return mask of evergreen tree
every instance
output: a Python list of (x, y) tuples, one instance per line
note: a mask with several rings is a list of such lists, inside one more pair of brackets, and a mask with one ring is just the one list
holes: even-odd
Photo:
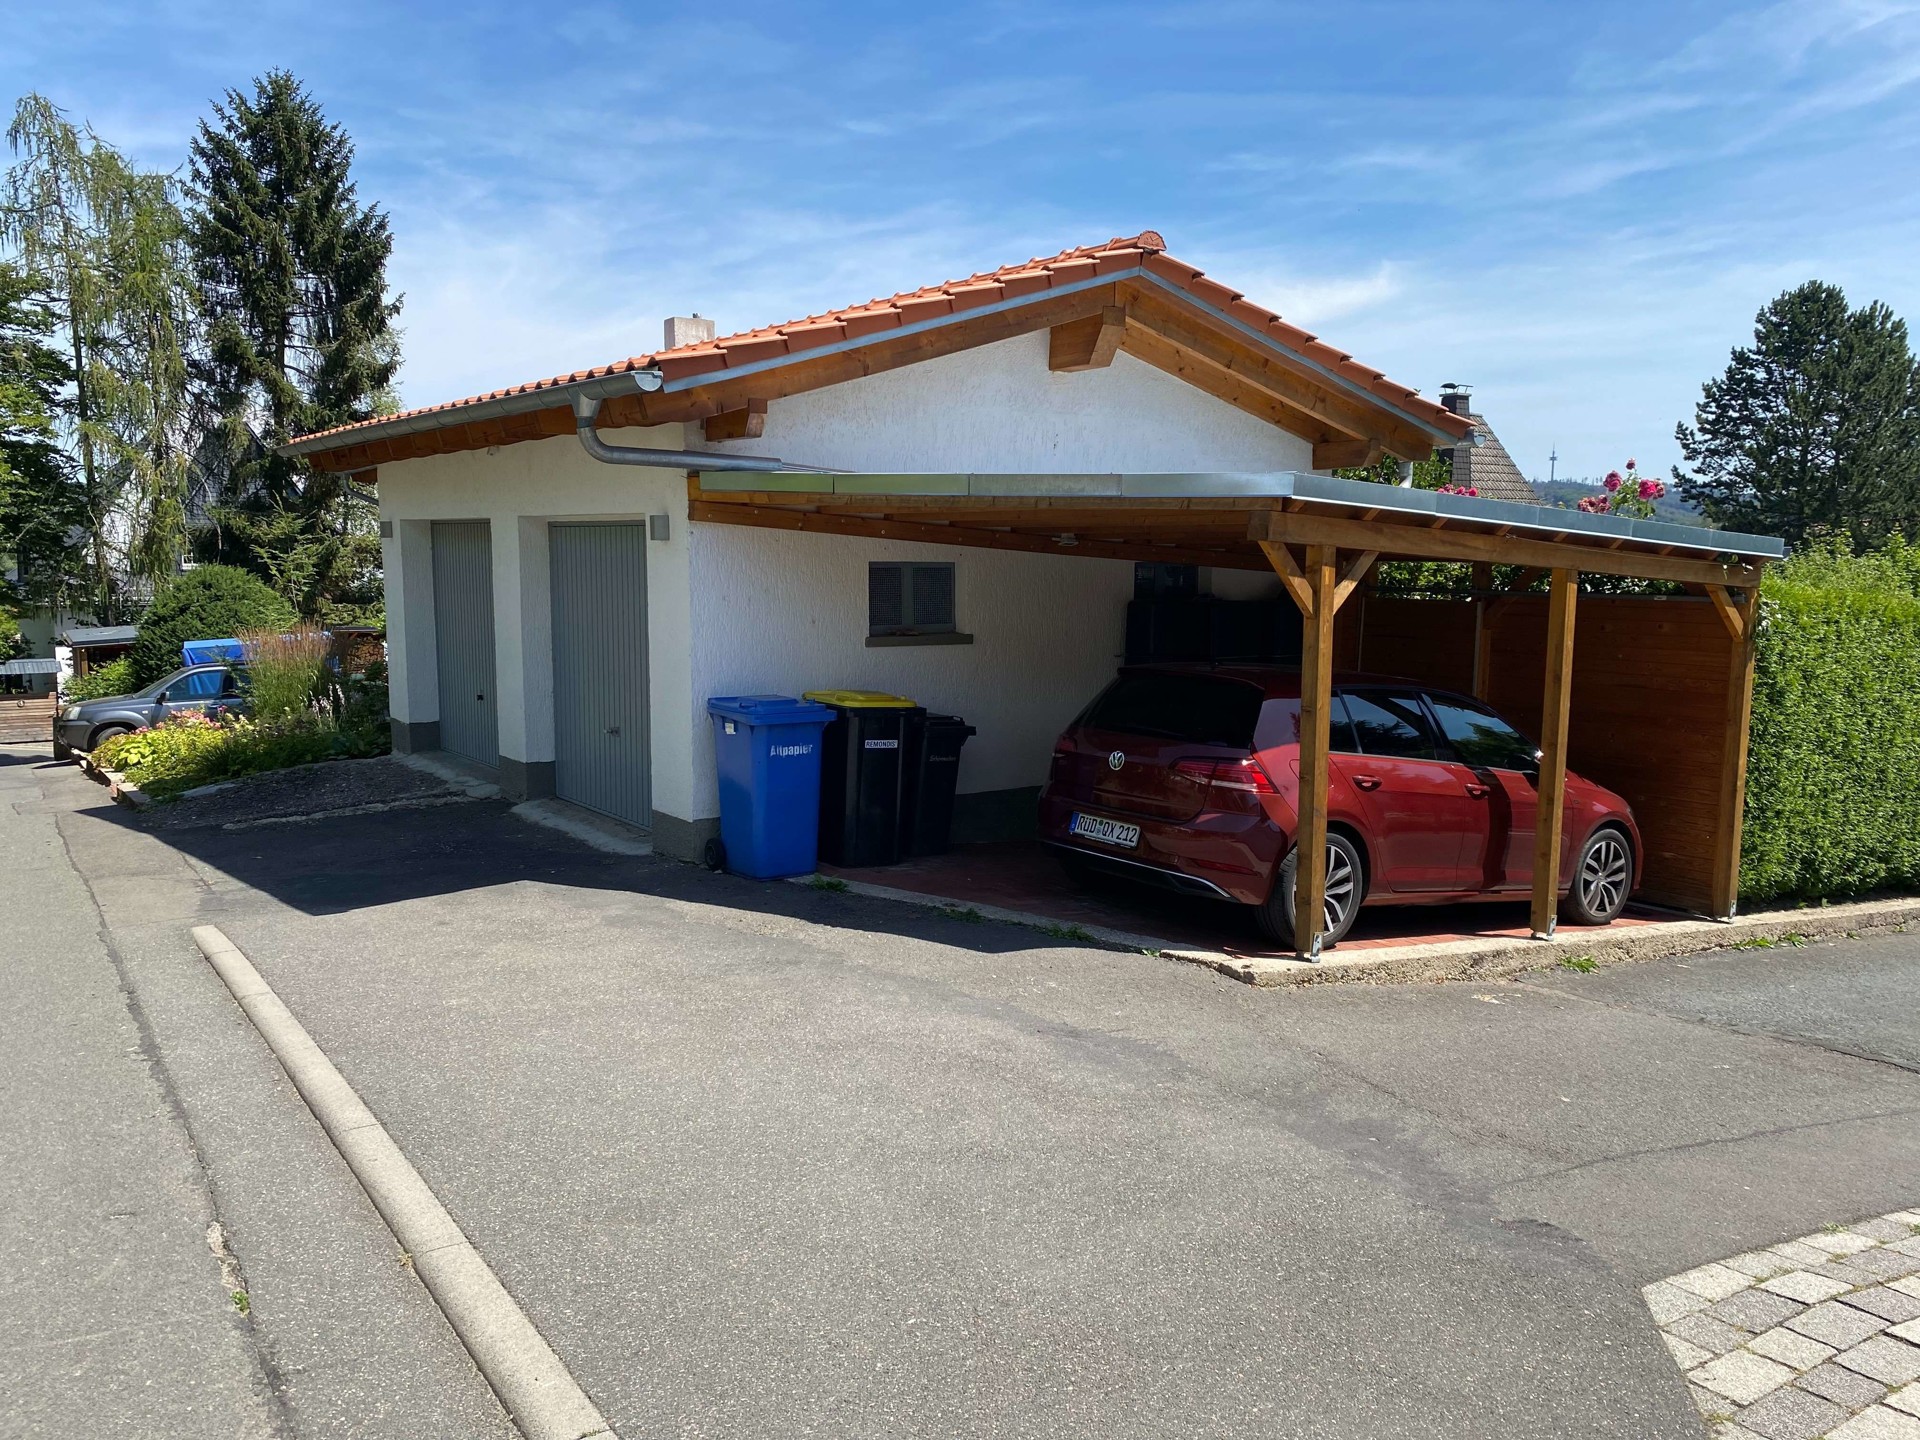
[(253, 569), (307, 614), (337, 619), (378, 605), (378, 537), (370, 496), (343, 477), (320, 474), (273, 451), (295, 435), (363, 420), (392, 408), (390, 385), (398, 364), (397, 299), (388, 299), (385, 270), (392, 243), (385, 214), (359, 202), (351, 176), (353, 143), (288, 72), (274, 71), (255, 81), (251, 94), (231, 90), (193, 140), (191, 242), (208, 320), (204, 379), (220, 424), (209, 467), (215, 471), (212, 522), (200, 541), (203, 556)]
[(1841, 289), (1812, 281), (1773, 300), (1757, 316), (1753, 346), (1736, 349), (1723, 376), (1705, 383), (1693, 426), (1679, 424), (1675, 434), (1689, 469), (1674, 469), (1678, 489), (1718, 526), (1779, 535), (1797, 549), (1814, 537), (1845, 534), (1866, 549), (1893, 533), (1920, 534), (1920, 377), (1903, 322), (1879, 301), (1851, 311)]
[(65, 600), (73, 576), (85, 566), (86, 494), (76, 481), (72, 463), (59, 444), (54, 412), (72, 375), (62, 355), (47, 341), (58, 323), (54, 311), (33, 290), (20, 268), (0, 262), (0, 552), (9, 558), (14, 581), (8, 608), (57, 607)]

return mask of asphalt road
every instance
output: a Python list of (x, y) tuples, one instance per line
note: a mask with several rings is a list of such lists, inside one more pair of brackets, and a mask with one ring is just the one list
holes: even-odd
[[(1708, 957), (1513, 984), (1254, 991), (1204, 971), (879, 902), (597, 854), (486, 803), (237, 830), (140, 832), (73, 771), (0, 766), (0, 867), (50, 828), (61, 842), (36, 895), (67, 865), (75, 920), (114, 946), (153, 1054), (120, 1060), (178, 1100), (146, 1128), (185, 1127), (200, 1162), (154, 1227), (170, 1243), (223, 1215), (254, 1302), (226, 1365), (278, 1409), (266, 1420), (289, 1435), (502, 1434), (503, 1422), (312, 1122), (184, 937), (194, 920), (224, 927), (370, 1104), (613, 1423), (626, 1435), (1699, 1437), (1702, 1429), (1636, 1287), (1705, 1260), (1920, 1200), (1920, 940), (1910, 936)], [(47, 1212), (86, 1207), (98, 1179), (66, 1180), (44, 1130), (33, 1149), (47, 1181), (9, 1189), (3, 1256), (29, 1226), (76, 1254), (110, 1245), (92, 1221), (66, 1230)], [(58, 1366), (4, 1357), (0, 1379), (20, 1393), (58, 1393)], [(52, 1014), (71, 998), (56, 970), (26, 1000)], [(29, 1324), (52, 1325), (61, 1307), (27, 1288)], [(162, 1291), (203, 1300), (186, 1261)], [(39, 1073), (0, 1052), (9, 1093)], [(122, 1368), (155, 1379), (136, 1349)]]

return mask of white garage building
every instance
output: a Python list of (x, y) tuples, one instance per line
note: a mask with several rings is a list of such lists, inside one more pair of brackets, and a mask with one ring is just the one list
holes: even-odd
[[(1206, 549), (1112, 534), (1064, 507), (1057, 526), (1034, 510), (1079, 496), (1273, 494), (1304, 473), (1425, 454), (1469, 437), (1470, 422), (1359, 364), (1169, 256), (1152, 232), (721, 340), (696, 320), (668, 322), (668, 349), (608, 366), (303, 438), (287, 448), (319, 469), (377, 478), (384, 539), (395, 746), (404, 751), (443, 749), (496, 768), (510, 795), (556, 795), (650, 829), (661, 852), (694, 857), (718, 823), (707, 696), (836, 688), (887, 690), (968, 719), (980, 732), (964, 753), (956, 828), (963, 837), (1017, 832), (1029, 819), (1058, 731), (1114, 672), (1139, 558), (1204, 564)], [(751, 504), (792, 488), (858, 493), (863, 485), (898, 495), (1027, 497), (1007, 525), (942, 542), (937, 504), (916, 524)], [(1279, 579), (1238, 562), (1202, 574), (1221, 595), (1281, 594)]]

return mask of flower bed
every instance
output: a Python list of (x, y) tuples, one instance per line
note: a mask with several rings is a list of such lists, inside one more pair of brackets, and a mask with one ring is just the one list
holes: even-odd
[(115, 771), (156, 800), (222, 780), (330, 759), (358, 758), (387, 753), (391, 745), (386, 720), (384, 682), (355, 682), (298, 711), (283, 710), (271, 719), (256, 720), (236, 715), (187, 714), (106, 740), (92, 754), (98, 767)]

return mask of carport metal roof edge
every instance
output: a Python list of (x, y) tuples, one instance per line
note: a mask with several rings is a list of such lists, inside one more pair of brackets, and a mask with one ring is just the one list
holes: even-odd
[(1266, 569), (1260, 541), (1321, 542), (1384, 554), (1574, 568), (1688, 583), (1755, 584), (1761, 565), (1784, 555), (1784, 543), (1772, 537), (1416, 490), (1302, 472), (1210, 472), (1125, 474), (881, 473), (806, 474), (745, 471), (701, 474), (689, 482), (694, 520), (1113, 558), (1161, 559)]

